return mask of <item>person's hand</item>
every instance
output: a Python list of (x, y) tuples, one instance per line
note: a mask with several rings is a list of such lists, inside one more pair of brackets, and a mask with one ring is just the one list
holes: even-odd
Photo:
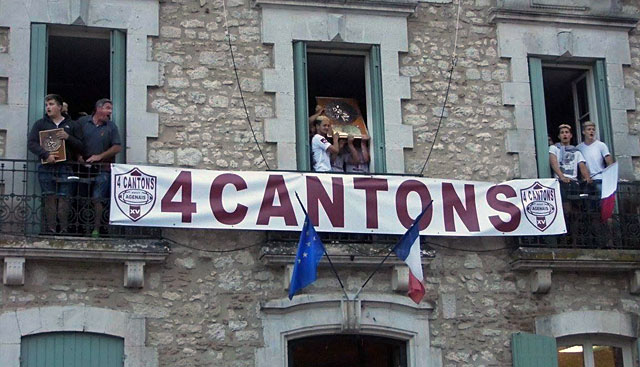
[(370, 140), (370, 136), (366, 135), (362, 135), (361, 140), (365, 142)]
[(64, 140), (68, 139), (69, 135), (68, 133), (63, 130), (59, 131), (56, 134), (57, 137)]
[(101, 155), (92, 155), (85, 161), (88, 163), (100, 162), (102, 159)]
[(588, 184), (592, 184), (593, 182), (592, 178), (591, 177), (587, 177), (585, 180)]
[(84, 159), (80, 154), (77, 158), (77, 161), (80, 163), (85, 163)]
[(558, 178), (562, 181), (560, 182), (566, 183), (570, 183), (571, 181), (571, 179), (563, 175)]
[(349, 145), (353, 145), (354, 140), (354, 136), (351, 134), (349, 134), (347, 138), (347, 143), (348, 141)]
[(324, 112), (324, 108), (322, 106), (318, 105), (316, 105), (315, 110), (316, 114), (322, 114)]
[(56, 159), (58, 155), (57, 153), (50, 152), (48, 156), (45, 161), (47, 162), (45, 163), (55, 163)]

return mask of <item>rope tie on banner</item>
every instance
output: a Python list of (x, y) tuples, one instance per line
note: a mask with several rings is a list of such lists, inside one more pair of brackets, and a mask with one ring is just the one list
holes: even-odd
[(458, 60), (456, 51), (457, 49), (458, 36), (460, 19), (461, 3), (462, 0), (458, 0), (458, 6), (456, 20), (455, 32), (453, 49), (446, 91), (443, 105), (441, 109), (438, 123), (436, 131), (434, 135), (433, 141), (430, 148), (426, 159), (419, 174), (422, 176), (429, 160), (435, 145), (440, 130), (446, 107), (448, 100), (449, 93), (452, 80), (452, 75), (455, 68)]
[(270, 170), (270, 167), (266, 159), (262, 149), (257, 139), (255, 131), (249, 115), (240, 81), (239, 77), (231, 40), (231, 36), (229, 30), (225, 0), (221, 0), (223, 8), (223, 12), (225, 27), (226, 37), (228, 42), (230, 54), (236, 81), (239, 91), (247, 122), (251, 131), (255, 144), (262, 158), (262, 163), (264, 163), (267, 169)]

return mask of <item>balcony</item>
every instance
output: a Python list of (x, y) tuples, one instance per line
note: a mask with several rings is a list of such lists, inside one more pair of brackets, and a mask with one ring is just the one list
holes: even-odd
[(567, 190), (566, 202), (570, 204), (564, 208), (568, 234), (560, 236), (515, 237), (516, 245), (522, 247), (586, 248), (591, 249), (640, 249), (640, 182), (619, 182), (616, 197), (616, 210), (612, 218), (604, 224), (600, 219), (600, 193), (596, 191), (594, 187), (579, 187)]
[(64, 199), (43, 194), (38, 178), (37, 165), (36, 161), (1, 159), (0, 164), (0, 232), (4, 234), (32, 236), (60, 236), (81, 237), (155, 239), (160, 238), (160, 230), (155, 228), (137, 227), (109, 226), (109, 209), (108, 200), (103, 204), (104, 208), (101, 212), (101, 225), (96, 227), (96, 200), (91, 198), (91, 187), (96, 184), (100, 174), (108, 173), (108, 165), (71, 164), (69, 179), (52, 178), (56, 189), (62, 184), (69, 188), (70, 194)]

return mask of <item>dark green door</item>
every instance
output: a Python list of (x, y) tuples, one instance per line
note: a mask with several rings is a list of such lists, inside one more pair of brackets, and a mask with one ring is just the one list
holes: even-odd
[(124, 367), (124, 339), (107, 335), (78, 332), (62, 332), (60, 333), (46, 333), (23, 337), (21, 344), (21, 367)]

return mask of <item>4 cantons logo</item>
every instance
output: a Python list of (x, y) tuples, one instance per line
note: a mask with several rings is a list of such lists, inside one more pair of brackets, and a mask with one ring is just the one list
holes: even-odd
[(526, 218), (535, 228), (542, 232), (552, 225), (557, 215), (557, 210), (558, 206), (557, 201), (556, 189), (545, 186), (536, 181), (535, 183), (528, 187), (520, 190), (520, 195)]
[(125, 173), (114, 175), (114, 188), (113, 192), (114, 198), (120, 211), (130, 219), (135, 222), (142, 218), (150, 212), (156, 201), (156, 197), (157, 177), (146, 174), (136, 167)]

